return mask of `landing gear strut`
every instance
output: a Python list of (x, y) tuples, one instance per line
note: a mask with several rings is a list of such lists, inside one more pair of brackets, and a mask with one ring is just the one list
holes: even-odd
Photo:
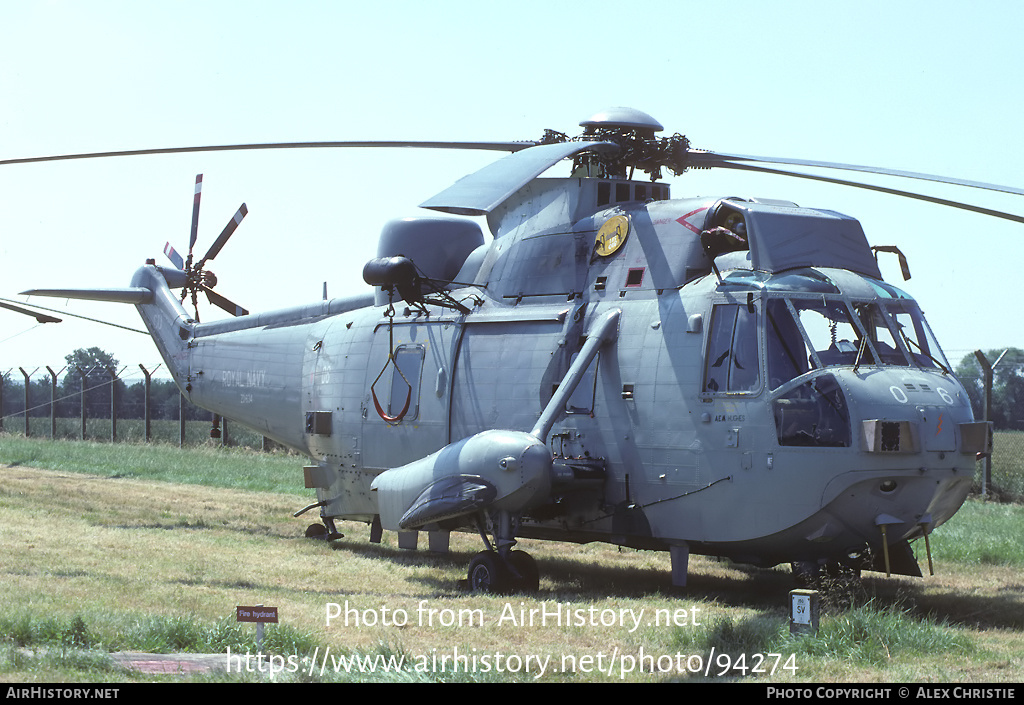
[(535, 560), (526, 552), (512, 548), (515, 544), (514, 533), (519, 521), (506, 512), (501, 510), (497, 515), (486, 517), (491, 526), (494, 537), (493, 543), (488, 539), (483, 517), (478, 517), (478, 529), (487, 549), (474, 555), (469, 565), (468, 574), (468, 587), (471, 591), (484, 592), (492, 594), (506, 594), (512, 592), (536, 592), (539, 588), (539, 573)]

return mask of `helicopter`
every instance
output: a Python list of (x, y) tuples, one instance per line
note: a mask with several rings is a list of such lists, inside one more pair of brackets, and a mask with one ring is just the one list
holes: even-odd
[[(497, 593), (539, 590), (540, 569), (520, 540), (594, 542), (670, 553), (672, 586), (686, 586), (691, 553), (767, 567), (789, 563), (799, 578), (838, 569), (923, 576), (911, 543), (924, 539), (931, 565), (929, 536), (960, 509), (971, 487), (976, 456), (990, 451), (990, 425), (974, 419), (969, 400), (912, 295), (882, 277), (877, 257), (894, 253), (909, 279), (906, 257), (894, 246), (870, 246), (861, 224), (849, 215), (774, 199), (730, 197), (673, 198), (662, 175), (709, 167), (759, 171), (876, 190), (1023, 222), (1020, 216), (929, 196), (767, 166), (773, 164), (853, 170), (1023, 194), (1016, 188), (881, 168), (695, 150), (685, 136), (658, 137), (664, 126), (641, 110), (614, 107), (584, 120), (576, 138), (549, 129), (538, 141), (485, 143), (341, 142), (194, 147), (5, 160), (1, 163), (234, 149), (392, 146), (495, 150), (509, 153), (420, 204), (437, 214), (389, 221), (363, 273), (369, 292), (254, 314), (214, 290), (218, 282), (207, 268), (248, 213), (244, 203), (202, 258), (194, 258), (202, 176), (197, 177), (188, 257), (166, 245), (170, 266), (149, 259), (122, 289), (35, 289), (21, 293), (135, 304), (176, 384), (191, 402), (308, 456), (302, 478), (317, 500), (295, 513), (319, 512), (306, 536), (339, 539), (338, 521), (366, 523), (371, 543), (395, 531), (401, 548), (415, 549), (422, 532), (433, 551), (448, 551), (451, 531), (478, 533), (483, 545), (466, 570), (469, 589)], [(200, 292), (233, 317), (201, 323), (197, 306)], [(572, 159), (569, 177), (543, 177), (548, 167)]]

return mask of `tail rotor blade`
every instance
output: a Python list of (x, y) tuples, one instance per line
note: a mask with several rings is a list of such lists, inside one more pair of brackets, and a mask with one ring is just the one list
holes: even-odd
[(165, 256), (173, 263), (178, 270), (185, 270), (185, 262), (179, 253), (177, 253), (171, 244), (168, 241), (165, 245), (164, 252)]
[(214, 259), (226, 243), (248, 212), (244, 202), (239, 209), (223, 230), (199, 264), (200, 269), (204, 265), (206, 261)]
[(226, 311), (234, 316), (241, 316), (248, 315), (249, 311), (210, 289), (209, 287), (203, 286), (203, 289), (211, 303)]
[(198, 222), (203, 175), (199, 173), (196, 177), (193, 208), (191, 226), (191, 231), (189, 248), (189, 252), (191, 253), (197, 240), (198, 228)]

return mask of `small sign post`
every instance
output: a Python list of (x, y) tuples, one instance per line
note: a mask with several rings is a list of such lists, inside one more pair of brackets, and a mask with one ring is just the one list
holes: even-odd
[(264, 623), (278, 623), (278, 607), (268, 607), (261, 605), (255, 606), (236, 606), (236, 621), (241, 622), (252, 622), (256, 623), (257, 635), (257, 642), (258, 654), (263, 652)]
[(819, 593), (814, 590), (805, 590), (801, 589), (790, 591), (791, 608), (790, 631), (791, 635), (813, 635), (817, 633), (819, 624)]

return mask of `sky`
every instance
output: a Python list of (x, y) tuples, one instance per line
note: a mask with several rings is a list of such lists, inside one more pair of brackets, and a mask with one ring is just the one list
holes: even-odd
[[(1020, 133), (1023, 2), (885, 2), (545, 2), (143, 2), (0, 2), (0, 159), (98, 151), (216, 144), (326, 140), (532, 140), (548, 128), (577, 135), (580, 121), (613, 105), (642, 109), (700, 149), (865, 164), (1024, 187), (1024, 141)], [(187, 251), (195, 175), (204, 174), (197, 254), (202, 254), (243, 201), (250, 213), (213, 264), (221, 293), (254, 312), (321, 299), (364, 292), (362, 265), (375, 255), (378, 232), (392, 218), (429, 214), (416, 205), (502, 154), (401, 149), (350, 149), (172, 155), (0, 166), (0, 298), (25, 301), (18, 293), (29, 288), (125, 286), (148, 257), (163, 263), (164, 243)], [(669, 178), (675, 197), (712, 195), (777, 198), (858, 217), (872, 245), (897, 245), (907, 255), (913, 277), (904, 283), (894, 257), (882, 259), (882, 274), (918, 299), (948, 356), (955, 362), (973, 350), (1023, 346), (1017, 269), (1024, 240), (1024, 225), (881, 194), (784, 177), (708, 169)], [(99, 346), (120, 360), (129, 381), (161, 363), (148, 336), (75, 319), (45, 326), (0, 308), (0, 373), (61, 368), (74, 348)], [(866, 180), (1024, 215), (1024, 197), (833, 171), (832, 176)], [(141, 329), (133, 306), (35, 298), (34, 303)], [(201, 301), (203, 321), (225, 315)]]

